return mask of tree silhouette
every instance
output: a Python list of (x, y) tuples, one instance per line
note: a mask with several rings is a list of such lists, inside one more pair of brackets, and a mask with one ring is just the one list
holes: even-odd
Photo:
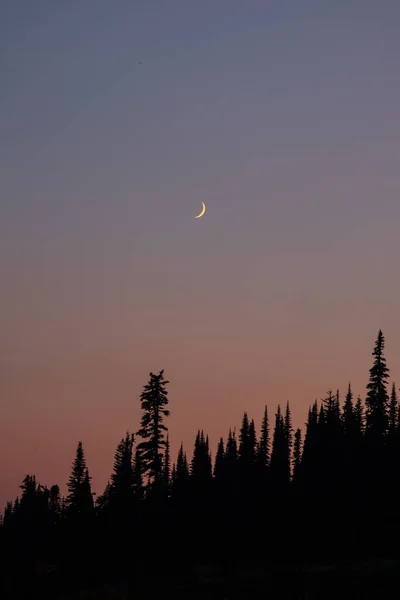
[(76, 517), (79, 515), (86, 516), (92, 513), (94, 505), (93, 500), (93, 496), (91, 490), (91, 479), (87, 467), (82, 442), (79, 440), (75, 458), (73, 462), (71, 474), (69, 478), (67, 486), (68, 490), (66, 501), (67, 514), (71, 517)]
[(141, 407), (143, 412), (141, 422), (141, 427), (136, 434), (144, 440), (137, 445), (140, 452), (143, 476), (148, 476), (147, 492), (153, 491), (158, 495), (162, 474), (162, 456), (161, 449), (165, 447), (164, 432), (168, 430), (163, 421), (165, 417), (170, 416), (170, 411), (165, 408), (168, 404), (168, 395), (166, 386), (169, 382), (164, 379), (164, 370), (161, 370), (158, 375), (151, 373), (149, 381), (144, 387), (141, 397)]
[(386, 361), (383, 354), (384, 350), (385, 342), (382, 331), (380, 329), (373, 353), (374, 359), (374, 363), (370, 370), (370, 379), (367, 388), (368, 391), (366, 399), (366, 433), (368, 442), (378, 448), (383, 446), (388, 429), (388, 410), (389, 398), (387, 390), (387, 380), (389, 377), (389, 370), (386, 365)]
[(164, 459), (163, 468), (163, 480), (164, 492), (167, 499), (170, 494), (171, 479), (170, 456), (169, 436), (167, 435), (165, 447)]
[(134, 434), (127, 432), (118, 445), (115, 453), (114, 460), (113, 472), (111, 476), (111, 484), (107, 492), (109, 496), (110, 506), (114, 516), (118, 521), (126, 522), (133, 507), (134, 497), (134, 479), (133, 456)]
[(294, 435), (293, 459), (293, 481), (297, 484), (300, 476), (301, 460), (301, 446), (302, 442), (301, 435), (301, 429), (297, 428)]
[[(293, 427), (289, 401), (284, 411), (277, 405), (271, 445), (267, 404), (264, 408), (258, 441), (255, 422), (244, 412), (237, 441), (235, 428), (230, 429), (227, 438), (219, 437), (213, 465), (209, 439), (200, 428), (197, 433), (190, 465), (182, 443), (171, 471), (170, 441), (165, 424), (168, 400), (163, 372), (152, 374), (141, 395), (142, 415), (136, 448), (134, 435), (127, 431), (117, 446), (111, 476), (94, 509), (91, 481), (82, 444), (78, 444), (69, 479), (67, 498), (62, 496), (58, 485), (41, 485), (33, 474), (27, 474), (21, 483), (19, 496), (12, 502), (7, 502), (0, 524), (0, 548), (3, 552), (3, 579), (18, 585), (19, 596), (12, 593), (11, 597), (29, 597), (46, 588), (48, 597), (58, 597), (49, 581), (57, 581), (72, 593), (94, 582), (101, 583), (129, 578), (137, 596), (145, 595), (157, 575), (168, 594), (170, 581), (188, 579), (189, 586), (198, 563), (221, 570), (232, 585), (224, 593), (241, 593), (241, 571), (245, 564), (261, 565), (271, 588), (278, 582), (282, 598), (288, 583), (306, 572), (303, 566), (327, 560), (339, 568), (341, 562), (385, 556), (396, 561), (399, 557), (400, 518), (397, 509), (400, 498), (400, 410), (395, 382), (388, 393), (389, 372), (384, 356), (384, 338), (381, 330), (376, 341), (365, 402), (359, 394), (355, 403), (350, 382), (341, 407), (339, 391), (329, 389), (325, 397), (310, 406), (304, 431)], [(335, 575), (330, 584), (323, 584), (323, 596), (332, 597)], [(44, 574), (43, 567), (55, 564), (58, 575)], [(162, 551), (162, 539), (174, 541)]]

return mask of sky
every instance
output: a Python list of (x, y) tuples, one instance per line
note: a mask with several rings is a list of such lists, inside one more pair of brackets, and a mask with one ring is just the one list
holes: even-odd
[[(278, 404), (290, 403), (295, 427), (303, 427), (310, 403), (338, 387), (343, 397), (350, 380), (355, 394), (365, 396), (375, 339), (381, 327), (385, 336), (388, 367), (400, 386), (400, 338), (398, 257), (400, 248), (400, 3), (396, 0), (218, 0), (54, 1), (4, 0), (0, 7), (0, 487), (0, 509), (20, 492), (18, 487), (27, 472), (49, 486), (57, 482), (64, 494), (78, 440), (82, 440), (95, 493), (101, 494), (111, 473), (116, 446), (127, 430), (137, 432), (141, 414), (139, 396), (151, 373), (165, 368), (172, 414), (168, 419), (173, 461), (182, 440), (190, 457), (198, 428), (209, 435), (214, 458), (218, 439), (240, 423), (245, 409), (259, 428), (265, 403), (272, 422)], [(206, 215), (195, 219), (205, 201)]]

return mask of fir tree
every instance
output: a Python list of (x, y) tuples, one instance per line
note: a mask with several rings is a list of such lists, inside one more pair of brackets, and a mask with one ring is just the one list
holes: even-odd
[(355, 410), (355, 414), (357, 426), (357, 430), (360, 434), (361, 436), (364, 434), (365, 430), (365, 420), (364, 409), (362, 400), (360, 396), (358, 396), (356, 403)]
[(357, 430), (358, 428), (357, 418), (355, 410), (353, 403), (353, 394), (350, 382), (348, 383), (348, 389), (343, 407), (342, 417), (343, 429), (344, 433), (347, 438), (352, 438)]
[(389, 433), (393, 438), (397, 428), (399, 417), (399, 408), (395, 384), (393, 381), (392, 385), (392, 389), (390, 398), (389, 409), (389, 416), (388, 423)]
[(258, 447), (258, 461), (263, 471), (269, 466), (270, 458), (270, 442), (269, 427), (268, 410), (267, 405), (265, 405), (263, 418), (261, 426), (261, 433), (259, 442)]
[(126, 519), (133, 506), (134, 490), (133, 448), (134, 440), (134, 434), (130, 434), (128, 430), (124, 438), (122, 438), (116, 449), (114, 460), (113, 472), (111, 476), (110, 499), (115, 516), (121, 519)]
[(68, 493), (66, 500), (67, 513), (72, 516), (87, 514), (93, 507), (93, 498), (91, 490), (90, 479), (86, 463), (82, 442), (79, 440), (75, 458), (72, 467), (72, 471), (67, 485)]
[(136, 448), (134, 460), (133, 471), (133, 475), (134, 489), (135, 499), (140, 502), (144, 496), (143, 471), (143, 466), (141, 457), (141, 453), (140, 449)]
[(289, 474), (289, 479), (291, 472), (292, 449), (293, 441), (293, 431), (291, 415), (289, 404), (289, 402), (287, 402), (284, 421), (284, 434), (286, 442), (287, 463), (287, 467)]
[(290, 467), (288, 462), (287, 441), (285, 430), (284, 420), (281, 413), (280, 405), (278, 405), (277, 411), (275, 417), (275, 424), (271, 457), (271, 463), (270, 467), (271, 471), (271, 480), (275, 492), (281, 494), (286, 492), (290, 476)]
[(240, 463), (244, 464), (248, 464), (250, 461), (251, 452), (250, 435), (250, 426), (248, 416), (246, 411), (243, 416), (241, 429), (239, 435), (239, 459)]
[(162, 456), (161, 449), (165, 447), (164, 432), (168, 430), (163, 421), (165, 417), (170, 416), (170, 411), (165, 408), (168, 404), (168, 395), (166, 386), (169, 382), (164, 379), (164, 370), (161, 370), (157, 376), (151, 372), (149, 382), (144, 387), (141, 397), (141, 406), (143, 413), (141, 421), (141, 426), (137, 434), (145, 441), (138, 444), (139, 451), (140, 449), (143, 468), (143, 474), (148, 476), (148, 485), (152, 486), (156, 492), (162, 479)]
[(183, 448), (182, 442), (178, 452), (176, 464), (176, 468), (175, 475), (173, 479), (172, 488), (172, 498), (181, 504), (187, 494), (189, 479), (189, 471), (187, 459), (186, 454)]
[(218, 444), (214, 468), (214, 476), (216, 480), (221, 481), (223, 477), (224, 471), (224, 458), (225, 454), (223, 437), (221, 437)]
[(301, 462), (301, 429), (297, 428), (294, 435), (293, 459), (293, 481), (297, 483), (299, 479)]
[(167, 497), (169, 497), (171, 481), (170, 464), (170, 454), (169, 437), (167, 434), (166, 440), (164, 456), (163, 469), (163, 483), (165, 492)]
[(7, 502), (6, 505), (4, 512), (3, 523), (4, 526), (7, 527), (11, 525), (13, 508), (12, 506), (12, 502)]
[(197, 489), (200, 489), (203, 485), (205, 489), (209, 484), (212, 478), (212, 468), (209, 450), (208, 438), (205, 440), (203, 431), (198, 431), (195, 441), (190, 473), (192, 482), (195, 484)]
[(372, 368), (370, 370), (370, 378), (367, 387), (368, 391), (366, 401), (366, 434), (368, 438), (370, 446), (377, 447), (383, 445), (388, 429), (388, 412), (389, 396), (387, 390), (387, 380), (389, 377), (389, 370), (386, 365), (384, 354), (385, 340), (382, 332), (380, 329), (373, 353), (374, 361)]

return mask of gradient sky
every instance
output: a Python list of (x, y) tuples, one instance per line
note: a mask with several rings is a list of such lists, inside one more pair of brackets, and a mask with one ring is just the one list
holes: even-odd
[[(174, 461), (181, 439), (190, 456), (198, 427), (209, 434), (214, 455), (219, 437), (231, 426), (238, 427), (245, 408), (258, 427), (266, 402), (272, 417), (278, 403), (291, 402), (295, 426), (303, 426), (309, 404), (332, 387), (344, 393), (350, 379), (356, 395), (365, 393), (377, 331), (383, 329), (389, 369), (400, 384), (400, 230), (400, 4), (398, 0), (168, 0), (68, 0), (3, 0), (0, 9), (0, 284), (0, 508), (16, 495), (25, 473), (35, 473), (41, 483), (65, 488), (78, 440), (82, 439), (96, 493), (102, 493), (112, 469), (114, 450), (127, 429), (137, 431), (141, 414), (139, 395), (150, 374), (163, 368), (169, 381), (171, 416), (168, 421)], [(208, 205), (205, 217), (195, 221), (203, 200)]]

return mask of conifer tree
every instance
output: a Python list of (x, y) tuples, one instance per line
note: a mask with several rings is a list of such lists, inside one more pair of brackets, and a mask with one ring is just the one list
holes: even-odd
[(82, 513), (89, 517), (94, 516), (94, 503), (93, 496), (96, 494), (92, 492), (91, 487), (91, 479), (88, 468), (86, 468), (83, 482), (82, 487)]
[(394, 437), (397, 428), (399, 417), (399, 407), (395, 383), (393, 381), (392, 385), (392, 389), (390, 398), (389, 409), (389, 417), (388, 422), (389, 434)]
[(319, 426), (322, 424), (318, 422), (318, 404), (316, 400), (313, 405), (309, 408), (302, 456), (302, 484), (309, 495), (313, 495), (318, 486), (318, 482), (320, 477), (319, 469), (318, 465), (319, 461), (318, 455), (320, 450)]
[(127, 431), (125, 436), (118, 445), (114, 457), (113, 472), (111, 476), (111, 485), (109, 491), (109, 497), (114, 516), (120, 520), (126, 519), (133, 507), (134, 491), (133, 444), (134, 446), (134, 435)]
[(178, 452), (176, 464), (176, 469), (172, 484), (172, 498), (180, 504), (183, 502), (186, 497), (188, 491), (189, 477), (189, 471), (187, 459), (186, 454), (183, 448), (182, 442)]
[(17, 514), (19, 510), (20, 506), (20, 501), (18, 496), (17, 496), (14, 502), (13, 509), (13, 514)]
[(348, 385), (348, 390), (345, 399), (343, 407), (342, 416), (343, 430), (345, 435), (347, 439), (354, 439), (354, 435), (358, 428), (357, 418), (355, 410), (353, 403), (353, 394), (350, 381)]
[(149, 381), (144, 387), (141, 397), (141, 405), (143, 413), (141, 421), (141, 426), (137, 434), (144, 440), (138, 446), (139, 451), (140, 449), (143, 471), (143, 475), (147, 475), (148, 479), (148, 484), (157, 492), (162, 478), (162, 456), (161, 449), (165, 447), (164, 432), (168, 430), (164, 423), (164, 418), (170, 416), (170, 411), (165, 408), (168, 404), (168, 393), (166, 387), (169, 382), (164, 379), (164, 370), (161, 370), (158, 375), (151, 373)]
[(225, 450), (224, 465), (224, 470), (226, 478), (226, 493), (231, 499), (232, 504), (236, 501), (238, 492), (238, 468), (239, 464), (238, 459), (238, 448), (235, 428), (232, 432), (231, 427), (228, 434), (228, 438)]
[(7, 527), (11, 525), (12, 515), (13, 510), (12, 503), (13, 502), (7, 502), (6, 505), (4, 512), (3, 522), (3, 526)]
[(294, 435), (293, 459), (293, 481), (297, 483), (299, 479), (301, 462), (301, 429), (297, 428)]
[(287, 402), (284, 421), (284, 432), (286, 443), (287, 463), (287, 467), (289, 474), (289, 479), (291, 474), (292, 449), (293, 441), (293, 431), (291, 415), (289, 404), (289, 402)]
[(290, 474), (290, 467), (288, 462), (287, 441), (285, 433), (285, 426), (283, 417), (281, 411), (280, 405), (278, 405), (277, 411), (275, 417), (275, 424), (271, 457), (271, 463), (270, 467), (271, 471), (271, 480), (275, 492), (279, 494), (286, 493), (289, 482)]
[(167, 497), (169, 497), (170, 491), (171, 480), (170, 465), (170, 454), (169, 437), (167, 434), (166, 440), (164, 456), (163, 469), (163, 483), (165, 492)]
[(67, 485), (68, 493), (66, 500), (67, 513), (71, 516), (81, 515), (90, 513), (93, 507), (93, 496), (91, 490), (90, 478), (87, 467), (82, 442), (79, 440), (75, 458), (72, 467), (72, 471)]
[(250, 426), (248, 416), (246, 411), (243, 416), (241, 429), (239, 435), (239, 459), (240, 463), (249, 464), (249, 457), (251, 453), (249, 435), (250, 437)]
[(109, 508), (110, 506), (111, 489), (111, 483), (109, 480), (106, 485), (105, 489), (102, 495), (98, 496), (96, 504), (97, 508), (101, 511)]
[(365, 421), (364, 408), (362, 400), (360, 396), (358, 396), (356, 403), (355, 409), (355, 413), (357, 425), (357, 432), (358, 430), (360, 434), (362, 437), (365, 431)]
[(221, 481), (223, 477), (224, 471), (224, 456), (225, 458), (224, 442), (222, 436), (218, 444), (214, 468), (214, 476), (216, 480)]
[(143, 499), (144, 495), (143, 471), (143, 467), (140, 449), (136, 448), (135, 452), (133, 468), (134, 480), (134, 491), (136, 501), (141, 501)]
[(387, 390), (387, 380), (389, 377), (389, 370), (386, 365), (384, 354), (385, 340), (382, 332), (380, 329), (373, 352), (374, 362), (370, 372), (370, 378), (367, 387), (368, 391), (366, 401), (366, 433), (369, 445), (375, 449), (382, 446), (386, 437), (388, 429), (388, 422), (389, 396)]
[(269, 465), (270, 459), (270, 440), (269, 427), (268, 410), (267, 405), (265, 405), (263, 419), (262, 419), (260, 440), (258, 446), (258, 460), (263, 471)]
[(208, 436), (205, 440), (203, 430), (197, 432), (190, 472), (192, 482), (196, 484), (196, 488), (199, 489), (204, 485), (204, 489), (208, 486), (212, 478), (212, 470), (211, 459), (209, 451)]

